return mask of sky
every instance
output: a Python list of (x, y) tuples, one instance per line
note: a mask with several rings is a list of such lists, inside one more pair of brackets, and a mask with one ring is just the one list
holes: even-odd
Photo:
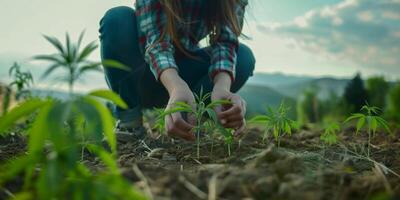
[[(360, 71), (364, 76), (381, 75), (393, 80), (400, 79), (400, 0), (303, 0), (299, 1), (291, 0), (249, 0), (244, 33), (251, 39), (241, 41), (252, 48), (257, 60), (256, 72), (278, 72), (301, 75), (349, 77)], [(42, 38), (42, 34), (55, 36), (62, 38), (67, 31), (76, 38), (82, 30), (86, 31), (85, 43), (98, 39), (98, 22), (107, 10), (116, 6), (133, 6), (134, 0), (0, 0), (0, 80), (5, 79), (8, 66), (14, 61), (18, 61), (28, 66), (32, 63), (29, 59), (34, 55), (54, 52), (51, 46)], [(29, 69), (35, 73), (43, 71), (44, 66)], [(100, 53), (96, 52), (91, 59), (98, 60)], [(103, 75), (92, 75), (100, 78)]]

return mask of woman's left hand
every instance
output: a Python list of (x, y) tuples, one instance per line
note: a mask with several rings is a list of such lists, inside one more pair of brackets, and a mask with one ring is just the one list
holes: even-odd
[(215, 110), (219, 119), (221, 124), (226, 128), (231, 128), (235, 130), (234, 135), (237, 139), (243, 135), (246, 124), (245, 118), (246, 110), (246, 103), (240, 96), (229, 91), (230, 90), (214, 87), (211, 97), (212, 101), (219, 100), (229, 100), (233, 104), (218, 106), (215, 109)]

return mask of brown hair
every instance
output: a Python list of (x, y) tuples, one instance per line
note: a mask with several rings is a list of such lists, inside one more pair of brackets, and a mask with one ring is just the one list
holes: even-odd
[[(238, 17), (236, 13), (236, 6), (239, 0), (203, 0), (207, 2), (207, 12), (208, 10), (206, 21), (207, 27), (210, 34), (210, 44), (214, 44), (221, 33), (222, 26), (227, 26), (239, 37), (241, 34), (241, 26)], [(176, 28), (177, 23), (193, 23), (191, 22), (186, 22), (183, 20), (181, 0), (160, 0), (160, 1), (164, 8), (166, 15), (167, 19), (167, 23), (161, 38), (164, 38), (167, 33), (170, 36), (173, 43), (180, 51), (186, 55), (188, 55), (184, 48), (180, 43), (178, 34)]]

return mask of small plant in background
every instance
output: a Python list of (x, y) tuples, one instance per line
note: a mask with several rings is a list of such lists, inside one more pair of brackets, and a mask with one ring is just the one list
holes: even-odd
[(17, 100), (21, 98), (22, 97), (28, 96), (30, 95), (30, 91), (28, 89), (34, 82), (31, 72), (27, 71), (24, 72), (20, 70), (22, 69), (18, 63), (14, 63), (14, 64), (9, 70), (9, 76), (13, 78), (12, 79), (13, 81), (9, 84), (9, 88), (10, 87), (16, 86), (16, 98)]
[(264, 125), (266, 130), (263, 139), (264, 141), (268, 136), (271, 132), (274, 138), (277, 143), (278, 147), (280, 147), (280, 140), (283, 135), (288, 134), (290, 137), (292, 133), (292, 130), (297, 129), (297, 125), (295, 121), (292, 120), (287, 117), (287, 112), (290, 108), (287, 108), (283, 102), (282, 102), (277, 110), (275, 112), (271, 107), (267, 108), (267, 114), (263, 115), (258, 115), (253, 118), (248, 122), (258, 124), (262, 124)]
[[(227, 131), (222, 131), (223, 127), (219, 123), (219, 119), (218, 121), (217, 115), (214, 110), (215, 107), (226, 104), (230, 104), (231, 102), (227, 100), (222, 100), (214, 101), (207, 105), (206, 103), (207, 99), (209, 99), (211, 95), (210, 93), (204, 94), (202, 89), (199, 95), (195, 94), (196, 103), (196, 107), (194, 108), (190, 105), (184, 102), (177, 102), (175, 106), (169, 110), (165, 110), (160, 116), (159, 114), (158, 123), (157, 127), (162, 127), (164, 126), (161, 122), (163, 123), (164, 117), (173, 113), (180, 112), (184, 113), (186, 116), (191, 114), (195, 116), (196, 122), (196, 126), (194, 127), (194, 131), (196, 135), (197, 151), (197, 158), (200, 159), (200, 135), (202, 132), (206, 132), (211, 129), (209, 127), (214, 127), (226, 138), (230, 137)], [(211, 120), (205, 120), (208, 116)], [(233, 137), (232, 133), (230, 131), (230, 135)], [(230, 154), (230, 147), (229, 148), (229, 156)], [(226, 139), (225, 141), (231, 141)], [(230, 145), (230, 143), (226, 144)]]
[(9, 71), (9, 75), (13, 81), (4, 87), (3, 97), (2, 102), (2, 112), (4, 116), (7, 113), (10, 106), (11, 102), (14, 97), (13, 89), (14, 87), (16, 92), (15, 95), (15, 99), (17, 100), (21, 100), (19, 99), (30, 97), (30, 90), (28, 89), (34, 82), (32, 75), (29, 71), (21, 71), (21, 67), (18, 63), (15, 63), (10, 67)]
[(331, 123), (326, 126), (326, 127), (323, 134), (321, 134), (320, 139), (324, 144), (328, 145), (332, 145), (336, 144), (338, 139), (337, 136), (338, 133), (341, 129), (339, 124), (337, 123)]
[(71, 43), (70, 37), (67, 32), (66, 37), (65, 47), (57, 38), (48, 36), (44, 36), (45, 39), (55, 47), (58, 52), (56, 54), (46, 55), (39, 55), (34, 57), (34, 59), (39, 60), (46, 61), (52, 63), (42, 76), (42, 78), (45, 78), (58, 68), (63, 69), (67, 72), (65, 76), (59, 77), (61, 81), (67, 82), (69, 89), (69, 93), (72, 94), (74, 85), (81, 77), (85, 73), (91, 71), (102, 71), (101, 66), (117, 68), (127, 70), (125, 66), (115, 61), (109, 60), (102, 62), (104, 63), (89, 61), (88, 58), (98, 47), (97, 43), (94, 41), (86, 45), (81, 51), (81, 47), (84, 35), (84, 32), (82, 32), (79, 37), (78, 41), (75, 43)]
[(388, 125), (388, 122), (381, 117), (378, 116), (379, 108), (375, 107), (372, 107), (367, 104), (361, 108), (361, 111), (366, 113), (356, 113), (346, 119), (344, 123), (351, 122), (349, 121), (357, 120), (356, 130), (356, 134), (357, 134), (364, 128), (366, 128), (368, 133), (368, 146), (367, 155), (368, 159), (370, 156), (371, 137), (375, 136), (378, 127), (382, 127), (386, 132), (390, 134), (392, 133)]

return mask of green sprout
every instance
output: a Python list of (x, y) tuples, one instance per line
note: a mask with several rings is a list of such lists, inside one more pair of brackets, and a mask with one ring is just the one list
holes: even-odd
[(266, 130), (264, 136), (263, 135), (263, 140), (265, 140), (272, 131), (274, 138), (277, 143), (278, 147), (280, 147), (280, 140), (283, 135), (288, 134), (290, 137), (292, 133), (292, 130), (297, 128), (297, 126), (296, 122), (292, 120), (287, 117), (287, 113), (288, 109), (283, 102), (282, 102), (277, 110), (275, 111), (270, 107), (267, 108), (267, 114), (263, 115), (258, 115), (253, 118), (248, 122), (256, 124), (262, 124), (264, 125)]
[(341, 129), (339, 124), (337, 123), (329, 123), (331, 124), (327, 125), (323, 134), (321, 134), (320, 139), (323, 142), (328, 145), (332, 145), (336, 144), (338, 139), (337, 138), (337, 134)]
[(368, 159), (370, 157), (370, 153), (371, 139), (375, 134), (378, 128), (378, 127), (382, 127), (386, 132), (390, 134), (392, 133), (389, 127), (388, 122), (381, 117), (378, 116), (379, 108), (375, 107), (372, 106), (372, 107), (367, 104), (361, 108), (361, 111), (363, 111), (366, 113), (356, 113), (346, 119), (344, 123), (346, 123), (355, 120), (359, 120), (357, 121), (356, 130), (356, 134), (359, 134), (360, 130), (361, 130), (366, 127), (368, 134), (368, 148), (367, 155)]
[(48, 76), (57, 69), (62, 69), (66, 71), (66, 75), (61, 77), (60, 80), (67, 82), (69, 89), (70, 96), (73, 92), (73, 88), (75, 84), (81, 77), (85, 73), (91, 71), (102, 71), (101, 66), (117, 68), (125, 70), (129, 70), (125, 66), (115, 61), (108, 60), (103, 62), (94, 62), (88, 60), (89, 56), (98, 48), (98, 44), (94, 41), (89, 43), (81, 50), (81, 47), (84, 35), (84, 32), (82, 32), (79, 37), (78, 41), (75, 43), (71, 43), (70, 37), (67, 32), (66, 37), (65, 45), (62, 44), (57, 38), (45, 35), (44, 37), (50, 44), (56, 48), (57, 52), (56, 54), (46, 55), (39, 55), (34, 57), (34, 59), (39, 60), (50, 62), (51, 64), (45, 72), (43, 73), (42, 78), (46, 78)]
[[(158, 120), (158, 127), (165, 126), (161, 124), (166, 116), (177, 112), (181, 112), (189, 115), (193, 114), (196, 120), (196, 125), (193, 130), (196, 134), (197, 154), (197, 158), (200, 159), (200, 136), (201, 132), (206, 132), (210, 130), (210, 126), (214, 127), (219, 130), (224, 136), (226, 138), (230, 137), (227, 131), (220, 131), (224, 129), (219, 123), (216, 112), (214, 111), (214, 107), (226, 104), (231, 104), (231, 102), (227, 100), (219, 100), (213, 101), (207, 105), (206, 103), (207, 99), (209, 99), (211, 95), (210, 93), (204, 94), (202, 89), (199, 95), (195, 94), (196, 106), (195, 108), (188, 104), (184, 102), (176, 102), (174, 107), (168, 110), (166, 110), (159, 116)], [(211, 119), (206, 123), (204, 122), (207, 117)], [(229, 149), (229, 156), (230, 154), (230, 147)], [(229, 134), (233, 137), (232, 133)], [(225, 141), (231, 141), (226, 139)], [(230, 143), (227, 144), (230, 145)]]
[(19, 97), (25, 94), (29, 94), (29, 90), (25, 90), (32, 85), (34, 82), (31, 72), (27, 71), (25, 72), (21, 71), (21, 68), (19, 64), (18, 63), (14, 63), (12, 67), (10, 67), (9, 72), (9, 77), (10, 75), (13, 79), (13, 80), (9, 85), (9, 87), (13, 87), (15, 85), (17, 89), (17, 96), (16, 94), (17, 99), (21, 98)]
[[(109, 101), (122, 108), (127, 108), (126, 103), (116, 94), (109, 90), (96, 90), (84, 95), (72, 95), (74, 81), (85, 71), (98, 68), (98, 63), (91, 65), (85, 60), (97, 45), (90, 43), (83, 52), (77, 53), (82, 39), (75, 45), (71, 45), (67, 36), (67, 48), (63, 48), (56, 38), (45, 37), (57, 47), (61, 53), (53, 56), (37, 56), (40, 58), (54, 61), (55, 65), (49, 68), (45, 74), (46, 76), (57, 67), (74, 70), (68, 73), (71, 97), (66, 100), (31, 98), (21, 103), (5, 115), (0, 118), (0, 137), (18, 121), (28, 116), (35, 116), (34, 120), (28, 130), (28, 142), (27, 153), (0, 166), (0, 187), (23, 173), (24, 179), (22, 191), (15, 195), (19, 199), (42, 199), (46, 200), (57, 199), (146, 199), (143, 195), (131, 186), (122, 176), (116, 162), (117, 150), (117, 144), (114, 132), (114, 119), (110, 111), (103, 102), (103, 100)], [(81, 162), (82, 158), (82, 148), (87, 150), (99, 158), (106, 168), (105, 172), (93, 173)], [(107, 145), (112, 152), (108, 152), (104, 145)]]

